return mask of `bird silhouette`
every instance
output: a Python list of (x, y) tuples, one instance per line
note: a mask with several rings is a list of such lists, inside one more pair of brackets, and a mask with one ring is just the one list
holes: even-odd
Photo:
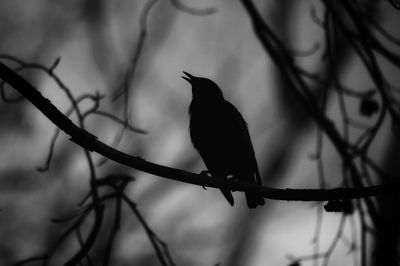
[[(192, 100), (189, 108), (190, 124), (189, 129), (191, 141), (201, 156), (209, 172), (213, 176), (227, 178), (231, 176), (245, 182), (261, 185), (261, 180), (254, 151), (246, 122), (239, 111), (229, 102), (224, 99), (223, 94), (219, 87), (211, 80), (206, 78), (194, 76), (184, 71), (185, 76), (181, 76), (190, 83), (192, 87)], [(252, 192), (245, 192), (248, 208), (254, 208), (260, 205), (264, 205), (264, 198), (259, 194)], [(230, 190), (226, 188), (221, 188), (222, 193), (229, 203), (233, 206), (234, 200)]]

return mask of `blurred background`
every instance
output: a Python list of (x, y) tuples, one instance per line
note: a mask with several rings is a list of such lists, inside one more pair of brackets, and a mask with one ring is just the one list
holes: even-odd
[[(321, 139), (316, 126), (285, 87), (286, 83), (255, 35), (247, 13), (239, 1), (224, 0), (186, 1), (102, 0), (63, 1), (59, 0), (4, 1), (0, 2), (0, 61), (14, 68), (20, 66), (16, 60), (6, 59), (5, 55), (50, 67), (58, 57), (60, 61), (54, 71), (76, 98), (89, 93), (103, 95), (99, 109), (130, 121), (136, 132), (123, 131), (123, 125), (104, 116), (90, 115), (85, 121), (86, 129), (104, 142), (122, 151), (155, 163), (198, 173), (206, 168), (190, 141), (187, 110), (191, 100), (191, 91), (188, 83), (181, 78), (182, 71), (212, 79), (222, 88), (225, 97), (239, 109), (248, 123), (264, 185), (279, 188), (335, 188), (343, 185), (342, 161), (326, 138)], [(329, 265), (360, 265), (361, 228), (358, 214), (327, 213), (322, 211), (323, 203), (311, 203), (268, 200), (265, 206), (252, 210), (247, 209), (243, 193), (234, 193), (235, 207), (230, 207), (218, 190), (181, 183), (130, 169), (111, 161), (104, 162), (101, 156), (92, 153), (98, 178), (119, 172), (136, 177), (125, 191), (156, 235), (165, 242), (176, 265), (288, 265), (301, 258), (301, 265), (319, 265), (329, 259)], [(63, 133), (58, 136), (48, 171), (42, 172), (36, 169), (44, 166), (56, 127), (27, 101), (9, 102), (2, 100), (0, 108), (0, 265), (9, 265), (22, 259), (44, 253), (52, 247), (69, 223), (53, 223), (52, 219), (68, 216), (78, 209), (77, 205), (89, 191), (89, 168), (84, 152)], [(330, 69), (322, 61), (324, 50), (324, 31), (312, 16), (323, 17), (324, 9), (319, 0), (298, 0), (276, 1), (256, 1), (258, 10), (290, 51), (309, 51), (297, 58), (299, 65), (312, 72), (328, 77)], [(120, 232), (116, 237), (110, 265), (161, 265), (151, 244), (137, 217), (124, 206)], [(349, 46), (338, 40), (335, 55), (336, 70), (346, 85), (364, 92), (374, 86), (368, 73)], [(388, 172), (398, 176), (399, 141), (391, 134), (389, 121), (385, 121), (368, 154)], [(28, 67), (19, 72), (65, 113), (71, 108), (71, 102), (53, 79), (42, 71)], [(391, 35), (399, 37), (399, 12), (387, 1), (358, 1)], [(343, 124), (340, 109), (340, 96), (327, 97), (326, 113), (339, 128)], [(50, 264), (61, 265), (78, 247), (72, 239), (59, 246)], [(348, 98), (346, 102), (349, 115), (365, 124), (372, 124), (376, 116), (365, 117), (360, 114), (358, 99)], [(91, 253), (92, 264), (101, 265), (106, 233), (100, 235)], [(394, 84), (399, 82), (398, 68), (379, 60), (387, 78)], [(114, 213), (106, 209), (102, 233), (110, 229)], [(9, 100), (21, 97), (11, 88), (4, 86), (3, 91)], [(315, 159), (319, 140), (322, 144), (320, 165)], [(81, 108), (86, 111), (93, 106), (92, 102), (82, 99)], [(313, 255), (329, 251), (329, 255), (312, 261)], [(372, 254), (373, 239), (368, 239), (368, 255)], [(349, 133), (351, 138), (356, 138), (360, 131), (354, 130)], [(320, 178), (322, 165), (325, 179)], [(397, 231), (392, 232), (397, 243)], [(76, 115), (69, 116), (76, 123)]]

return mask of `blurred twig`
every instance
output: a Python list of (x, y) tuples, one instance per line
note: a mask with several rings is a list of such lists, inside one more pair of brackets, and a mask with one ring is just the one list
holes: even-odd
[[(147, 23), (148, 17), (150, 12), (157, 2), (157, 0), (148, 0), (144, 5), (140, 14), (139, 21), (139, 35), (136, 41), (137, 42), (134, 48), (132, 49), (128, 67), (124, 75), (123, 80), (114, 90), (112, 98), (114, 102), (115, 101), (122, 97), (123, 118), (121, 121), (123, 126), (120, 131), (116, 136), (113, 141), (113, 146), (118, 147), (127, 129), (130, 130), (129, 126), (131, 119), (131, 101), (130, 96), (131, 98), (132, 85), (135, 77), (135, 73), (143, 50), (147, 34)], [(99, 166), (104, 164), (107, 162), (107, 158), (104, 158), (99, 164)], [(97, 113), (100, 115), (104, 115), (104, 113)]]
[[(312, 89), (304, 79), (310, 80), (326, 88), (328, 81), (323, 79), (317, 74), (305, 70), (298, 66), (294, 57), (290, 54), (289, 50), (273, 31), (270, 26), (260, 14), (252, 0), (241, 0), (243, 5), (252, 23), (257, 38), (287, 81), (290, 91), (310, 117), (314, 120), (319, 129), (335, 147), (343, 162), (342, 173), (342, 183), (347, 187), (352, 186), (360, 188), (372, 185), (375, 179), (385, 184), (385, 180), (393, 180), (384, 169), (370, 157), (370, 147), (377, 141), (378, 132), (382, 130), (385, 121), (390, 120), (392, 124), (393, 133), (399, 137), (400, 120), (398, 100), (394, 95), (396, 91), (387, 79), (380, 59), (382, 58), (393, 64), (395, 68), (400, 69), (400, 57), (397, 53), (385, 46), (382, 40), (375, 35), (374, 30), (385, 39), (395, 45), (399, 45), (398, 39), (382, 28), (374, 19), (370, 12), (376, 12), (374, 4), (368, 5), (369, 1), (331, 1), (321, 0), (325, 14), (322, 20), (317, 16), (315, 8), (311, 9), (311, 16), (314, 22), (324, 30), (325, 38), (325, 49), (322, 60), (327, 60), (330, 66), (333, 91), (337, 93), (342, 126), (342, 130), (337, 129), (330, 118), (325, 114), (324, 105), (319, 106), (317, 99), (311, 96)], [(339, 71), (334, 63), (334, 45), (339, 36), (352, 48), (352, 52), (361, 62), (373, 84), (374, 88), (363, 91), (357, 91), (350, 89), (340, 80), (341, 76)], [(373, 227), (381, 227), (378, 207), (374, 199), (366, 197), (356, 201), (357, 210), (362, 220), (361, 237), (361, 262), (364, 266), (366, 262), (366, 234), (373, 231), (367, 226), (365, 221), (370, 219)], [(369, 118), (377, 114), (371, 125), (358, 121), (359, 117), (349, 115), (347, 97), (353, 97), (352, 101), (358, 101), (360, 105), (359, 109), (360, 115)], [(323, 166), (320, 157), (320, 148), (316, 153), (320, 182), (323, 175)], [(354, 128), (362, 132), (355, 139), (350, 137)], [(314, 260), (322, 257), (317, 253), (307, 258)], [(331, 201), (329, 207), (337, 208), (336, 204), (341, 202)], [(317, 139), (319, 147), (321, 137), (319, 132)], [(295, 259), (296, 264), (302, 260)]]
[[(104, 257), (104, 265), (108, 265), (115, 237), (119, 229), (121, 210), (121, 196), (127, 202), (133, 204), (128, 197), (123, 194), (123, 190), (132, 178), (110, 176), (99, 180), (97, 176), (92, 156), (88, 149), (84, 148), (85, 156), (89, 167), (90, 177), (90, 188), (87, 196), (81, 204), (90, 199), (92, 199), (88, 206), (83, 206), (84, 210), (60, 221), (65, 221), (76, 220), (58, 239), (51, 249), (44, 254), (39, 256), (34, 256), (17, 262), (16, 265), (24, 265), (36, 261), (41, 261), (43, 265), (47, 265), (54, 256), (64, 242), (75, 233), (76, 238), (79, 244), (79, 248), (74, 255), (70, 257), (64, 265), (69, 266), (74, 266), (80, 264), (85, 258), (89, 266), (93, 264), (89, 254), (96, 242), (97, 237), (99, 236), (104, 217), (105, 206), (103, 201), (114, 199), (116, 203), (116, 211), (114, 219), (114, 225), (111, 231)], [(119, 119), (111, 114), (103, 111), (99, 111), (100, 101), (102, 97), (100, 94), (93, 95), (85, 94), (79, 97), (74, 97), (71, 91), (53, 71), (61, 60), (57, 59), (49, 68), (39, 64), (27, 63), (17, 58), (6, 55), (0, 55), (0, 59), (5, 59), (10, 60), (18, 64), (17, 71), (25, 69), (38, 69), (48, 74), (59, 86), (66, 94), (71, 103), (72, 107), (64, 114), (52, 105), (49, 100), (43, 98), (39, 91), (23, 91), (29, 94), (34, 98), (37, 105), (44, 105), (40, 109), (48, 114), (52, 119), (57, 120), (64, 125), (74, 125), (70, 128), (77, 128), (68, 117), (75, 111), (81, 131), (85, 131), (85, 119), (92, 114), (97, 114), (105, 117), (125, 126), (128, 130), (137, 131), (137, 129), (128, 124), (124, 123)], [(155, 247), (156, 253), (162, 265), (174, 265), (165, 244), (159, 239), (151, 229), (147, 226), (144, 231), (149, 232), (149, 230), (153, 233), (149, 238), (153, 244), (155, 238), (164, 245), (165, 250), (160, 256), (158, 246)], [(58, 128), (53, 136), (45, 166), (38, 169), (42, 171), (47, 170), (53, 153), (56, 140), (60, 132), (60, 128)], [(80, 229), (87, 221), (89, 216), (93, 216), (94, 221), (89, 230), (88, 235), (85, 239)], [(109, 185), (115, 188), (118, 193), (104, 195), (100, 195), (99, 186)], [(86, 99), (93, 101), (93, 106), (82, 113), (80, 109), (79, 104)], [(3, 65), (6, 71), (16, 74), (14, 82), (29, 84), (13, 71), (0, 63), (0, 69)], [(141, 222), (145, 223), (144, 219), (136, 209), (134, 213)], [(87, 140), (79, 138), (74, 140), (83, 143)], [(122, 181), (122, 186), (117, 186), (120, 180)], [(62, 116), (64, 121), (57, 119)], [(140, 134), (144, 132), (139, 130)], [(51, 114), (54, 110), (56, 113)]]
[(209, 15), (214, 13), (218, 11), (217, 10), (215, 7), (210, 7), (203, 9), (199, 9), (191, 7), (185, 4), (184, 4), (182, 0), (170, 0), (171, 4), (178, 9), (189, 14), (194, 15)]

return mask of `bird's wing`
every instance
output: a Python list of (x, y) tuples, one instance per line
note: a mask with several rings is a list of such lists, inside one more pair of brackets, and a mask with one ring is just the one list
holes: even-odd
[(242, 147), (238, 147), (240, 151), (244, 152), (243, 156), (250, 156), (249, 161), (251, 165), (252, 171), (255, 174), (254, 179), (255, 183), (261, 185), (261, 180), (260, 176), (257, 162), (255, 154), (251, 140), (247, 124), (240, 112), (236, 108), (236, 107), (226, 100), (224, 103), (224, 118), (229, 119), (229, 121), (226, 121), (226, 124), (229, 125), (231, 138), (235, 140), (235, 145), (243, 145)]

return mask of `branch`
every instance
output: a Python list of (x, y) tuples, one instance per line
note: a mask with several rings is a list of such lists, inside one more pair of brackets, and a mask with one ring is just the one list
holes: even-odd
[(278, 189), (241, 182), (230, 179), (210, 177), (206, 175), (192, 173), (178, 169), (168, 167), (149, 162), (139, 157), (129, 155), (113, 148), (98, 140), (97, 137), (82, 129), (77, 126), (61, 112), (46, 98), (28, 82), (8, 67), (0, 62), (0, 78), (6, 82), (20, 93), (28, 100), (53, 123), (67, 134), (71, 136), (71, 140), (82, 147), (90, 151), (94, 151), (114, 161), (141, 171), (169, 179), (206, 187), (221, 188), (221, 187), (230, 189), (234, 191), (246, 191), (260, 193), (267, 199), (298, 201), (323, 201), (343, 199), (353, 199), (380, 195), (396, 193), (400, 190), (400, 182), (390, 184), (366, 187), (325, 189)]

